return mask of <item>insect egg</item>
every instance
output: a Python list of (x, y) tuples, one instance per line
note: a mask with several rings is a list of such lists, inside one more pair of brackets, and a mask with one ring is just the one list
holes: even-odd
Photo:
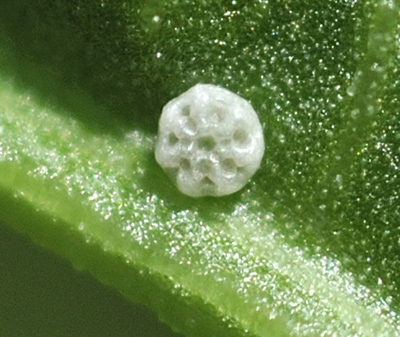
[(156, 160), (176, 185), (181, 192), (191, 197), (214, 196), (221, 196), (231, 194), (241, 189), (255, 173), (260, 166), (264, 150), (264, 143), (262, 127), (256, 113), (249, 102), (226, 89), (210, 84), (197, 84), (165, 105), (160, 118), (155, 153)]

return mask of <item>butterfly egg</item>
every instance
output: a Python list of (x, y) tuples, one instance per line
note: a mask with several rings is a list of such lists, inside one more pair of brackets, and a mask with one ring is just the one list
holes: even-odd
[(256, 113), (249, 102), (226, 89), (210, 84), (198, 84), (165, 105), (160, 118), (155, 153), (156, 160), (176, 185), (181, 192), (191, 197), (214, 196), (221, 196), (231, 194), (241, 189), (249, 180), (259, 168), (264, 151), (264, 143), (262, 127)]

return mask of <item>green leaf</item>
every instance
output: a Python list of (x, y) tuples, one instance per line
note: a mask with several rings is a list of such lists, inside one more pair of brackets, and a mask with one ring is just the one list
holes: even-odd
[[(362, 2), (342, 0), (320, 3), (276, 1), (243, 2), (231, 1), (172, 2), (142, 1), (38, 1), (33, 4), (7, 0), (0, 15), (0, 208), (0, 219), (72, 262), (76, 268), (88, 271), (132, 300), (147, 305), (176, 330), (190, 336), (397, 336), (399, 332), (400, 231), (398, 225), (400, 176), (399, 60), (399, 4), (394, 1)], [(153, 153), (157, 122), (163, 103), (199, 82), (222, 85), (251, 101), (263, 124), (267, 149), (260, 171), (243, 190), (229, 197), (192, 199), (180, 194), (155, 162)]]
[(56, 256), (52, 252), (46, 251), (37, 246), (26, 237), (19, 235), (9, 227), (0, 224), (0, 301), (1, 305), (0, 326), (0, 335), (5, 336), (56, 336), (60, 337), (85, 336), (97, 336), (102, 337), (113, 336), (124, 337), (139, 336), (176, 337), (181, 336), (172, 333), (170, 329), (159, 321), (156, 315), (140, 305), (131, 302), (121, 296), (113, 289), (100, 284), (97, 280), (87, 273), (75, 271), (69, 263)]

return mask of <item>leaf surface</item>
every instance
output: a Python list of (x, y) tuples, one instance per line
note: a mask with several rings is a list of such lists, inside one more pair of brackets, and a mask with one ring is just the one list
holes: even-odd
[[(239, 4), (235, 1), (166, 2), (72, 1), (55, 4), (43, 0), (31, 5), (7, 0), (1, 15), (0, 92), (0, 199), (1, 219), (72, 262), (79, 270), (84, 268), (131, 299), (146, 304), (176, 330), (190, 336), (397, 336), (399, 325), (399, 230), (396, 220), (399, 213), (399, 91), (399, 8), (397, 2), (329, 1), (325, 3), (259, 2)], [(157, 165), (153, 154), (157, 123), (162, 105), (195, 83), (213, 83), (226, 87), (251, 101), (263, 124), (267, 148), (261, 169), (244, 189), (230, 197), (192, 199), (180, 194)], [(29, 25), (17, 26), (24, 19)]]

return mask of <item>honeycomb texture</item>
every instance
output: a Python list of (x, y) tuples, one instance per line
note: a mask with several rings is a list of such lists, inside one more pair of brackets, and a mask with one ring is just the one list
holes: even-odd
[(166, 171), (182, 193), (192, 197), (213, 196), (221, 196), (233, 193), (242, 188), (259, 168), (264, 150), (264, 142), (262, 128), (257, 115), (249, 102), (226, 89), (210, 84), (198, 84), (176, 98), (167, 103), (163, 109), (159, 122), (158, 136), (155, 153), (156, 159), (162, 168)]

